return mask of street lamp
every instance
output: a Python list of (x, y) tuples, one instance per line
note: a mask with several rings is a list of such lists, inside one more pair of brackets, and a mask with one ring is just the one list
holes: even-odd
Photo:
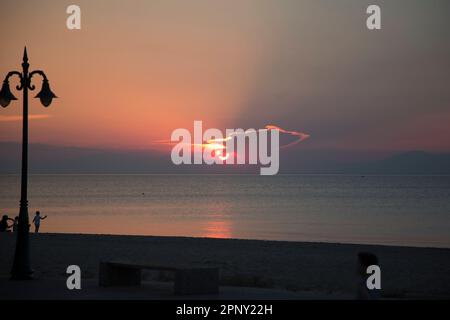
[(9, 78), (14, 75), (18, 76), (20, 83), (15, 89), (23, 91), (23, 114), (22, 143), (22, 160), (21, 183), (21, 191), (20, 208), (17, 235), (16, 245), (13, 266), (11, 272), (11, 279), (19, 280), (30, 279), (33, 272), (30, 264), (29, 241), (29, 228), (28, 205), (27, 195), (28, 159), (28, 90), (34, 90), (35, 86), (31, 84), (32, 77), (39, 74), (43, 79), (42, 89), (36, 96), (46, 108), (48, 107), (56, 96), (50, 89), (47, 77), (43, 71), (37, 70), (30, 72), (26, 47), (25, 46), (23, 57), (22, 68), (22, 72), (16, 71), (12, 71), (8, 73), (3, 82), (2, 88), (0, 92), (0, 106), (7, 107), (11, 101), (17, 99), (12, 93), (9, 86)]

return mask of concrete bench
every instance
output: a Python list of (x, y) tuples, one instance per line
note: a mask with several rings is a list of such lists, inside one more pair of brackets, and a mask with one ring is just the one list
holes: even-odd
[(219, 268), (179, 268), (150, 265), (145, 265), (116, 262), (100, 262), (99, 271), (99, 286), (103, 287), (116, 286), (139, 286), (141, 282), (141, 274), (142, 270), (150, 270), (169, 271), (175, 273), (174, 294), (177, 295), (202, 294), (217, 294), (219, 291)]

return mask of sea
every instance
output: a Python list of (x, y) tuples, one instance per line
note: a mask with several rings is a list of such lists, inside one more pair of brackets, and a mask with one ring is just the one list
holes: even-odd
[[(450, 248), (450, 176), (418, 176), (282, 175), (270, 176), (248, 175), (139, 174), (134, 175), (111, 174), (29, 175), (28, 201), (30, 221), (38, 209), (47, 218), (42, 221), (40, 232), (201, 237), (293, 241), (374, 244)], [(18, 214), (20, 195), (20, 175), (0, 175), (0, 213), (12, 218)]]

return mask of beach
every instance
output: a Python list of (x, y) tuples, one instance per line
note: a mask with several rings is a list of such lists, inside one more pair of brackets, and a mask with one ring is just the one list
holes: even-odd
[[(354, 296), (357, 281), (356, 272), (357, 253), (363, 251), (375, 253), (380, 261), (382, 279), (381, 297), (388, 299), (411, 299), (450, 298), (450, 249), (348, 244), (224, 239), (175, 237), (65, 234), (44, 233), (30, 235), (32, 267), (35, 271), (34, 276), (39, 281), (56, 281), (67, 278), (66, 269), (69, 265), (78, 265), (81, 269), (83, 280), (95, 287), (100, 261), (118, 261), (178, 267), (220, 267), (220, 286), (259, 288), (268, 292), (268, 298), (276, 298), (277, 292), (301, 293), (301, 297), (314, 299), (323, 297), (350, 298)], [(1, 233), (0, 238), (0, 276), (3, 282), (8, 278), (14, 253), (15, 235), (11, 233)], [(239, 289), (230, 292), (231, 299)], [(270, 292), (274, 292), (275, 297), (270, 297)], [(160, 274), (158, 281), (163, 278)]]

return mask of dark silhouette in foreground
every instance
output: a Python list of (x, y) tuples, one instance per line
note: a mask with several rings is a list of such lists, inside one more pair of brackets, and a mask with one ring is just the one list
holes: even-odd
[(3, 216), (0, 222), (0, 232), (9, 232), (12, 230), (8, 230), (13, 227), (13, 225), (9, 225), (8, 222), (8, 220), (13, 221), (15, 221), (7, 216), (9, 215), (3, 215)]
[(368, 289), (367, 284), (367, 280), (369, 276), (367, 273), (367, 267), (374, 265), (379, 265), (378, 257), (375, 254), (367, 252), (359, 252), (358, 255), (357, 273), (358, 275), (357, 294), (356, 298), (360, 300), (375, 300), (379, 299), (379, 290), (372, 290)]
[(136, 264), (125, 262), (113, 262), (101, 261), (99, 267), (99, 287), (126, 286), (139, 286), (141, 283), (141, 276), (142, 270), (151, 270), (168, 271), (174, 273), (174, 295), (180, 295), (203, 294), (219, 294), (219, 268), (211, 267), (188, 267), (190, 268), (168, 266)]
[(13, 226), (12, 225), (13, 232), (17, 232), (18, 230), (19, 217), (17, 215), (14, 219)]

